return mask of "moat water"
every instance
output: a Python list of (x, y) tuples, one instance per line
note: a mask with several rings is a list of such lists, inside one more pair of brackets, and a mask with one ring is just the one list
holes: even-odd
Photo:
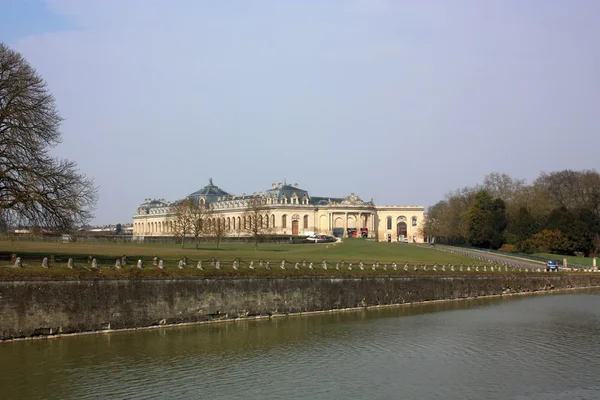
[(277, 319), (179, 327), (0, 343), (0, 399), (383, 399), (519, 399), (600, 399), (600, 291), (579, 291), (566, 294), (473, 300)]

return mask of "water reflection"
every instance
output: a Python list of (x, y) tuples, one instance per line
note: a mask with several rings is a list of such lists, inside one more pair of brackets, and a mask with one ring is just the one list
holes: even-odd
[(468, 300), (272, 319), (146, 330), (0, 344), (0, 386), (9, 398), (206, 398), (258, 398), (262, 399), (293, 398), (303, 399), (326, 398), (355, 399), (426, 398), (454, 399), (509, 398), (534, 399), (589, 392), (600, 398), (595, 376), (600, 365), (594, 343), (600, 328), (599, 294), (595, 290), (575, 294)]

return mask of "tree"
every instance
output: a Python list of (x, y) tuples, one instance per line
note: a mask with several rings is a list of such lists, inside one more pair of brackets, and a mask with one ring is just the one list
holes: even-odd
[(222, 241), (227, 235), (229, 231), (228, 227), (227, 227), (223, 218), (218, 216), (208, 219), (209, 223), (208, 227), (209, 234), (214, 238), (217, 249), (219, 249)]
[(465, 233), (467, 229), (466, 222), (467, 212), (473, 201), (475, 193), (475, 188), (466, 187), (450, 193), (446, 195), (446, 199), (439, 202), (430, 208), (425, 217), (423, 230), (424, 236), (435, 237), (436, 242), (440, 243), (455, 244), (463, 244), (466, 242)]
[(491, 173), (484, 177), (483, 189), (489, 192), (493, 197), (502, 199), (506, 202), (512, 199), (514, 195), (524, 184), (524, 180), (513, 179), (508, 174)]
[(505, 204), (502, 199), (494, 199), (486, 190), (482, 190), (476, 193), (474, 200), (467, 214), (467, 227), (466, 238), (471, 245), (478, 247), (498, 249), (502, 245), (504, 238), (503, 234), (506, 227), (506, 217)]
[(542, 174), (535, 180), (534, 185), (544, 188), (550, 197), (556, 204), (556, 206), (563, 206), (569, 209), (580, 208), (588, 208), (592, 210), (600, 217), (600, 174), (594, 170), (575, 171), (571, 170), (565, 170), (563, 171), (558, 171), (547, 174)]
[(186, 237), (192, 232), (193, 226), (193, 211), (192, 211), (195, 206), (194, 201), (189, 198), (186, 198), (175, 203), (174, 208), (174, 232), (175, 236), (181, 238), (181, 247), (184, 248), (185, 242)]
[(545, 229), (540, 232), (535, 234), (521, 245), (524, 252), (531, 253), (540, 252), (545, 253), (549, 252), (561, 254), (571, 254), (573, 250), (573, 244), (569, 240), (567, 236), (559, 230), (553, 230)]
[(198, 249), (199, 247), (199, 239), (201, 235), (207, 231), (207, 222), (208, 218), (212, 215), (212, 209), (211, 205), (202, 201), (193, 202), (193, 207), (192, 205), (190, 209), (191, 227), (191, 233), (194, 238), (195, 244), (195, 248)]
[(593, 257), (598, 257), (600, 254), (600, 234), (597, 234), (594, 239), (594, 249), (591, 255)]
[(538, 222), (526, 207), (522, 207), (514, 214), (510, 214), (508, 217), (508, 223), (506, 232), (507, 242), (516, 245), (517, 250), (521, 250), (519, 246), (533, 235), (539, 231), (539, 227)]
[(255, 249), (257, 249), (259, 241), (270, 231), (269, 224), (269, 210), (264, 199), (260, 197), (254, 197), (248, 200), (246, 209), (243, 218), (244, 218), (243, 229), (247, 232), (254, 242)]
[(76, 164), (71, 161), (55, 158), (50, 155), (50, 150), (61, 142), (60, 125), (62, 120), (56, 108), (54, 98), (49, 92), (45, 82), (20, 54), (0, 42), (0, 212), (5, 220), (18, 220), (17, 225), (24, 225), (34, 228), (53, 229), (69, 231), (76, 225), (82, 224), (93, 217), (93, 212), (97, 199), (97, 190), (92, 179), (78, 172)]
[(122, 226), (119, 222), (115, 227), (115, 233), (116, 235), (120, 235), (122, 232)]

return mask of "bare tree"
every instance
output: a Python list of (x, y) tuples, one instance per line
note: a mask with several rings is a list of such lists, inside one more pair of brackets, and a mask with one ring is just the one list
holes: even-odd
[(207, 231), (207, 222), (208, 218), (212, 215), (212, 209), (211, 205), (206, 203), (202, 201), (193, 202), (193, 203), (190, 209), (191, 227), (191, 233), (194, 238), (195, 242), (195, 248), (198, 249), (200, 236)]
[(97, 189), (92, 180), (79, 172), (74, 162), (55, 158), (49, 154), (49, 150), (61, 142), (60, 125), (62, 120), (55, 106), (54, 97), (50, 94), (44, 81), (20, 54), (0, 42), (0, 211), (6, 219), (17, 221), (18, 225), (48, 229), (71, 230), (75, 224), (82, 224), (93, 217), (93, 210), (97, 200)]
[(505, 201), (510, 201), (518, 190), (525, 185), (525, 181), (521, 179), (515, 179), (506, 174), (494, 173), (484, 176), (483, 188), (490, 193), (493, 197), (501, 199)]
[(227, 235), (229, 231), (223, 218), (218, 216), (214, 217), (209, 217), (208, 231), (210, 235), (214, 238), (217, 248), (220, 248), (220, 244)]
[(253, 240), (255, 249), (257, 248), (259, 241), (271, 231), (271, 228), (269, 222), (269, 210), (264, 199), (261, 197), (254, 197), (249, 200), (243, 217), (244, 219), (243, 225), (245, 230)]
[(181, 238), (181, 247), (184, 248), (185, 242), (186, 237), (193, 232), (193, 227), (194, 223), (193, 218), (193, 209), (196, 207), (193, 200), (186, 198), (175, 203), (174, 208), (174, 232), (177, 237)]

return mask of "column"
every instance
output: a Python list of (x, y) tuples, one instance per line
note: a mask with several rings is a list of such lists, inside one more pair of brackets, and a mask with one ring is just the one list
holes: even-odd
[(376, 237), (377, 233), (376, 231), (375, 233), (375, 213), (371, 213), (370, 216), (370, 224), (371, 228), (370, 230), (372, 233), (372, 237)]
[(346, 212), (344, 213), (345, 217), (345, 234), (347, 237), (348, 229), (348, 212)]

